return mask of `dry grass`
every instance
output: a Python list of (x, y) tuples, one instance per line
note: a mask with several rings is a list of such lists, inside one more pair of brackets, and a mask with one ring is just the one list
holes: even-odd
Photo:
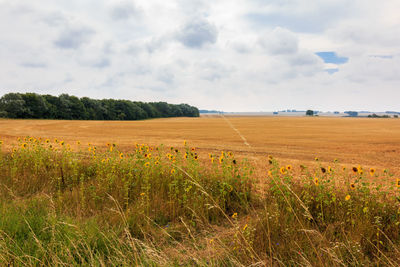
[(182, 139), (196, 145), (200, 151), (207, 152), (221, 150), (231, 150), (237, 154), (257, 161), (256, 165), (264, 164), (266, 155), (271, 154), (283, 163), (289, 163), (295, 166), (302, 164), (310, 164), (316, 156), (323, 162), (331, 163), (336, 158), (341, 163), (347, 166), (358, 164), (379, 169), (388, 168), (395, 174), (400, 174), (400, 168), (398, 163), (400, 148), (400, 121), (395, 119), (342, 118), (302, 117), (240, 117), (226, 116), (229, 121), (247, 140), (251, 147), (247, 146), (240, 137), (230, 126), (225, 119), (219, 116), (203, 116), (199, 118), (184, 118), (158, 119), (143, 121), (122, 122), (116, 121), (65, 121), (43, 120), (0, 120), (0, 140), (4, 140), (6, 145), (14, 141), (21, 136), (33, 136), (47, 138), (57, 138), (61, 137), (68, 143), (72, 144), (79, 139), (83, 145), (90, 142), (99, 147), (105, 147), (106, 142), (114, 142), (127, 151), (132, 149), (135, 142), (156, 145), (162, 143), (168, 146), (182, 147)]
[[(400, 208), (400, 179), (390, 171), (383, 171), (383, 167), (396, 170), (395, 158), (384, 149), (397, 150), (396, 120), (333, 119), (329, 118), (205, 117), (199, 119), (175, 119), (134, 122), (108, 122), (4, 120), (0, 123), (0, 157), (0, 262), (19, 266), (57, 265), (126, 266), (138, 265), (149, 266), (193, 265), (202, 266), (396, 266), (400, 265)], [(368, 165), (376, 167), (376, 171), (371, 173)], [(152, 146), (156, 141), (167, 146)], [(33, 138), (16, 138), (29, 135)]]

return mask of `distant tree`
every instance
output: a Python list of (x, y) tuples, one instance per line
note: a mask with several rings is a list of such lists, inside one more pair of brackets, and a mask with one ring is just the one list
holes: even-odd
[(29, 111), (26, 106), (25, 103), (24, 99), (22, 98), (21, 94), (17, 93), (9, 93), (5, 95), (0, 99), (0, 111), (1, 111), (6, 114), (6, 117), (11, 118), (23, 118), (24, 114), (28, 113)]
[(306, 112), (306, 116), (313, 116), (314, 115), (314, 111), (312, 110), (307, 110)]
[(48, 109), (48, 105), (47, 102), (43, 96), (35, 93), (27, 93), (21, 95), (25, 102), (25, 107), (26, 107), (24, 116), (22, 117), (29, 118), (43, 118), (46, 113)]
[(66, 94), (62, 94), (58, 97), (49, 95), (41, 95), (34, 93), (27, 93), (23, 94), (15, 93), (9, 93), (0, 98), (0, 117), (17, 118), (36, 118), (59, 119), (99, 120), (137, 120), (150, 118), (169, 117), (179, 117), (183, 116), (194, 117), (199, 117), (199, 110), (195, 107), (185, 104), (181, 104), (177, 105), (164, 102), (155, 102), (151, 103), (135, 102), (127, 100), (121, 100), (107, 99), (99, 100), (91, 99), (86, 97), (80, 98)]

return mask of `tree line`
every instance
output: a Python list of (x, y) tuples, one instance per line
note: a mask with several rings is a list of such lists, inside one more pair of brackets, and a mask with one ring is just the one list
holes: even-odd
[(62, 94), (58, 96), (47, 95), (42, 95), (34, 93), (8, 93), (0, 98), (0, 117), (9, 118), (55, 119), (78, 120), (137, 120), (153, 118), (174, 117), (199, 117), (199, 110), (195, 107), (185, 104), (171, 104), (164, 102), (145, 102), (124, 100), (106, 99), (98, 100), (85, 97), (80, 98), (66, 94)]

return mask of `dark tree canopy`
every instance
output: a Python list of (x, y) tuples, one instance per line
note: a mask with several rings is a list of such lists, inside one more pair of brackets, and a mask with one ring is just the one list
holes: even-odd
[(177, 105), (164, 102), (151, 102), (149, 103), (125, 100), (106, 99), (98, 100), (86, 97), (80, 98), (66, 94), (62, 94), (58, 97), (50, 95), (41, 95), (34, 93), (9, 93), (0, 98), (0, 117), (15, 118), (67, 119), (70, 120), (138, 120), (151, 118), (172, 117), (199, 117), (199, 110), (195, 107), (185, 104), (181, 104)]
[(313, 116), (314, 115), (314, 111), (312, 110), (307, 110), (306, 113), (307, 116)]

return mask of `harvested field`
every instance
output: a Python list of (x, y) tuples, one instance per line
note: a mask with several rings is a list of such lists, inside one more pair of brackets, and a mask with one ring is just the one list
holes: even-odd
[[(182, 146), (182, 141), (187, 140), (189, 144), (197, 147), (199, 151), (231, 150), (240, 155), (248, 157), (265, 158), (269, 153), (283, 162), (292, 163), (305, 163), (312, 162), (316, 156), (323, 162), (331, 162), (336, 158), (341, 163), (351, 165), (358, 164), (378, 168), (388, 168), (396, 174), (400, 173), (400, 120), (394, 119), (297, 117), (278, 117), (206, 116), (198, 118), (175, 118), (125, 122), (119, 121), (66, 121), (44, 120), (0, 120), (0, 140), (4, 140), (6, 149), (11, 149), (10, 144), (16, 141), (16, 137), (30, 136), (46, 138), (62, 138), (68, 143), (74, 144), (79, 139), (83, 144), (90, 143), (103, 148), (107, 142), (115, 142), (123, 149), (130, 150), (135, 143), (162, 144), (169, 146)], [(242, 135), (249, 144), (248, 146), (238, 133)]]

